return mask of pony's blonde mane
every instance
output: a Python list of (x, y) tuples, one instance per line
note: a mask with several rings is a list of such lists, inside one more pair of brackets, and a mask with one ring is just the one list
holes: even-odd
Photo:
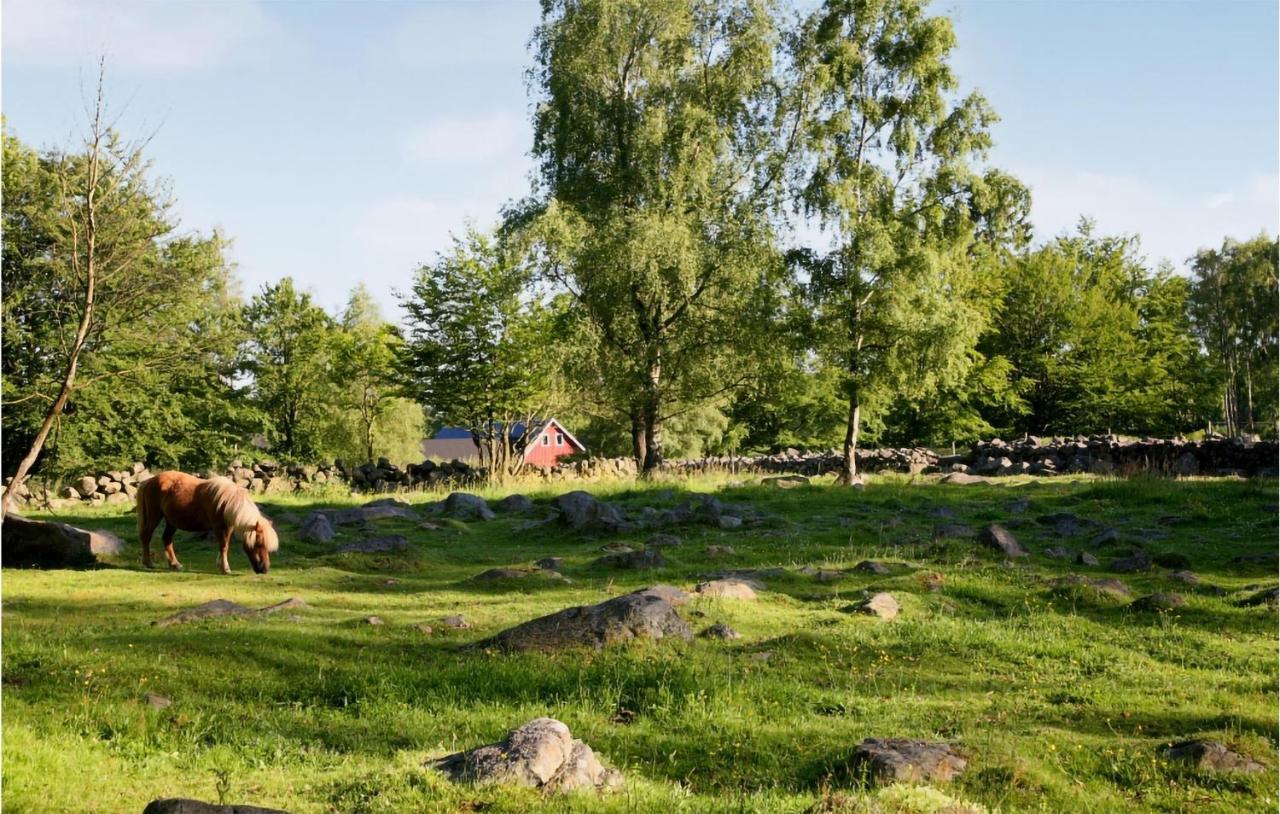
[[(235, 533), (246, 535), (247, 540), (251, 546), (256, 535), (255, 528), (258, 522), (264, 519), (260, 511), (246, 490), (238, 486), (230, 479), (222, 477), (208, 479), (207, 484), (216, 510), (222, 516), (224, 524)], [(279, 541), (270, 523), (266, 522), (268, 533), (263, 535), (267, 550), (272, 553), (278, 549)]]

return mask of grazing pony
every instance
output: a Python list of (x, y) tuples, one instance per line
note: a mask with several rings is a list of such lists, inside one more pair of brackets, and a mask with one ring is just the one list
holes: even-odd
[(166, 523), (162, 538), (170, 570), (181, 570), (183, 566), (174, 554), (173, 539), (176, 531), (214, 531), (219, 544), (219, 564), (223, 574), (229, 574), (228, 550), (232, 535), (242, 535), (243, 548), (255, 572), (266, 573), (270, 567), (270, 553), (278, 550), (278, 536), (269, 519), (263, 516), (246, 491), (223, 476), (205, 480), (178, 471), (164, 471), (140, 485), (137, 495), (137, 526), (143, 554), (143, 566), (153, 568), (150, 545), (153, 532), (162, 520)]

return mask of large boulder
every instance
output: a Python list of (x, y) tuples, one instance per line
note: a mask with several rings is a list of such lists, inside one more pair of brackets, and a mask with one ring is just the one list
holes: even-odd
[(506, 514), (530, 514), (535, 508), (533, 503), (529, 498), (524, 495), (518, 494), (512, 494), (498, 501), (494, 506), (497, 511)]
[(534, 651), (586, 646), (598, 649), (617, 642), (640, 638), (661, 639), (670, 637), (688, 640), (692, 638), (692, 632), (667, 600), (653, 592), (639, 592), (613, 598), (594, 605), (573, 607), (520, 624), (479, 643), (480, 647), (490, 647), (507, 651)]
[(272, 809), (249, 805), (225, 805), (208, 803), (191, 799), (179, 798), (165, 798), (151, 801), (144, 809), (142, 814), (289, 814), (281, 809)]
[(408, 550), (409, 546), (408, 539), (401, 535), (386, 535), (343, 544), (334, 549), (334, 553), (384, 553), (404, 551)]
[(458, 781), (485, 784), (503, 784), (529, 787), (550, 791), (599, 791), (615, 787), (621, 783), (621, 776), (614, 770), (603, 767), (588, 745), (573, 738), (566, 724), (551, 718), (538, 718), (514, 730), (502, 741), (451, 755), (429, 764)]
[(0, 534), (0, 562), (6, 567), (62, 568), (90, 566), (98, 562), (99, 557), (117, 556), (122, 553), (124, 545), (122, 540), (111, 532), (86, 530), (58, 522), (29, 519), (10, 512), (5, 517)]
[(560, 516), (564, 523), (579, 532), (601, 532), (616, 533), (633, 531), (634, 526), (626, 518), (618, 507), (598, 499), (584, 491), (579, 490), (560, 495), (552, 500), (552, 506), (560, 512)]
[(909, 739), (881, 739), (867, 738), (855, 749), (849, 766), (855, 776), (864, 777), (870, 785), (887, 785), (895, 783), (929, 783), (948, 782), (966, 769), (967, 761), (948, 743)]
[(447, 496), (445, 500), (437, 505), (437, 511), (449, 517), (461, 520), (473, 520), (486, 521), (494, 519), (496, 515), (484, 499), (476, 495), (464, 492), (453, 492)]
[(665, 567), (666, 561), (660, 549), (647, 549), (639, 551), (633, 551), (610, 553), (595, 560), (595, 565), (613, 568), (630, 569), (653, 569)]

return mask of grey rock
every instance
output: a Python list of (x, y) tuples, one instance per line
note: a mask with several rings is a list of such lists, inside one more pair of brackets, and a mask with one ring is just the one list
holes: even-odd
[(621, 777), (616, 771), (603, 767), (590, 748), (582, 741), (573, 739), (568, 726), (552, 718), (538, 718), (514, 730), (502, 741), (451, 755), (430, 764), (455, 780), (479, 785), (496, 784), (524, 786), (550, 791), (605, 790), (620, 785)]
[(810, 484), (809, 478), (798, 475), (785, 475), (779, 476), (762, 478), (760, 482), (762, 485), (769, 486), (780, 489), (790, 489)]
[(1090, 553), (1081, 551), (1076, 555), (1076, 562), (1079, 564), (1089, 566), (1098, 566), (1100, 562), (1097, 557)]
[(999, 551), (1007, 557), (1023, 557), (1028, 555), (1027, 551), (1020, 543), (1013, 534), (999, 524), (989, 524), (983, 528), (979, 535), (979, 540), (986, 545)]
[(758, 597), (751, 585), (744, 581), (735, 579), (718, 579), (697, 584), (694, 591), (703, 596), (709, 597), (748, 600), (754, 600)]
[(1030, 508), (1030, 498), (1022, 497), (1005, 505), (1005, 510), (1013, 514), (1020, 514), (1026, 511)]
[(1107, 528), (1090, 539), (1088, 543), (1091, 547), (1099, 547), (1116, 543), (1119, 541), (1119, 532), (1114, 528)]
[(1142, 552), (1140, 552), (1129, 557), (1114, 560), (1109, 564), (1109, 569), (1118, 573), (1136, 573), (1148, 571), (1152, 568), (1153, 563), (1149, 556)]
[(487, 521), (493, 519), (497, 516), (484, 499), (476, 495), (464, 492), (453, 492), (446, 497), (444, 501), (436, 505), (435, 510), (440, 513), (459, 520)]
[(497, 512), (507, 514), (528, 514), (533, 512), (535, 507), (532, 501), (526, 496), (519, 494), (512, 494), (495, 503), (493, 507)]
[(1264, 771), (1265, 767), (1260, 763), (1229, 749), (1218, 741), (1197, 739), (1170, 744), (1161, 750), (1162, 756), (1169, 760), (1188, 764), (1198, 769), (1215, 772), (1234, 772), (1255, 773)]
[(1070, 549), (1064, 547), (1057, 546), (1049, 548), (1044, 551), (1045, 556), (1060, 559), (1071, 559), (1075, 553)]
[(1196, 586), (1201, 584), (1200, 578), (1193, 572), (1189, 570), (1177, 570), (1168, 575), (1168, 579), (1192, 586)]
[(620, 509), (613, 505), (599, 500), (587, 492), (579, 490), (561, 495), (552, 500), (552, 504), (560, 513), (562, 521), (577, 532), (596, 532), (619, 533), (631, 531), (635, 527), (625, 517)]
[(11, 512), (5, 516), (0, 535), (0, 559), (5, 567), (68, 568), (90, 566), (98, 562), (99, 557), (114, 556), (121, 554), (124, 546), (118, 535), (101, 530), (89, 531), (59, 522), (33, 520)]
[(151, 692), (144, 693), (144, 702), (150, 707), (154, 709), (163, 709), (171, 706), (173, 702), (170, 698)]
[(98, 491), (98, 480), (90, 476), (86, 476), (79, 479), (79, 493), (87, 497)]
[(739, 528), (743, 525), (743, 521), (741, 517), (730, 515), (721, 515), (717, 520), (717, 524), (720, 529), (726, 530), (730, 530)]
[(563, 570), (564, 560), (562, 557), (547, 557), (539, 560), (534, 563), (535, 566), (541, 569), (559, 572)]
[(867, 738), (854, 750), (850, 765), (853, 775), (865, 777), (869, 784), (879, 786), (897, 783), (935, 783), (948, 782), (963, 772), (968, 763), (951, 744), (911, 739), (881, 739)]
[(736, 556), (736, 550), (731, 546), (727, 545), (708, 545), (704, 547), (704, 555), (715, 558), (721, 557)]
[(865, 600), (850, 607), (851, 612), (867, 615), (872, 615), (887, 621), (894, 619), (898, 615), (900, 608), (895, 598), (890, 593), (882, 592), (876, 594)]
[(853, 570), (861, 572), (870, 573), (878, 575), (886, 575), (890, 573), (890, 569), (884, 564), (878, 562), (865, 560), (855, 565)]
[(1169, 611), (1184, 607), (1186, 603), (1185, 599), (1181, 594), (1158, 592), (1140, 598), (1134, 601), (1130, 607), (1135, 610), (1156, 612), (1161, 611)]
[(974, 536), (974, 531), (971, 527), (960, 524), (940, 524), (933, 527), (933, 537), (936, 539), (965, 538)]
[(151, 801), (143, 810), (143, 814), (287, 814), (284, 810), (264, 808), (256, 806), (235, 804), (231, 805), (214, 804), (185, 798), (164, 798)]
[(631, 551), (608, 554), (595, 560), (595, 564), (606, 567), (628, 569), (653, 569), (665, 567), (667, 562), (659, 549), (647, 549), (640, 551)]
[(940, 483), (956, 485), (971, 485), (988, 484), (991, 482), (986, 478), (976, 476), (963, 472), (953, 472), (941, 478)]
[(463, 616), (454, 614), (443, 617), (441, 621), (441, 625), (454, 629), (469, 629), (473, 626), (465, 620)]
[(535, 568), (517, 568), (506, 567), (502, 568), (491, 568), (472, 577), (472, 581), (484, 582), (518, 580), (534, 578), (556, 580), (564, 580), (563, 576), (556, 570), (539, 567)]
[(598, 649), (614, 643), (634, 639), (692, 638), (692, 633), (670, 603), (652, 593), (634, 593), (613, 598), (595, 605), (574, 607), (520, 624), (482, 642), (480, 646), (509, 651), (537, 651), (586, 646)]
[(335, 535), (333, 527), (327, 515), (318, 511), (314, 511), (307, 516), (298, 532), (298, 538), (304, 541), (328, 543), (332, 541)]
[(699, 635), (703, 637), (724, 640), (735, 640), (741, 638), (741, 634), (726, 624), (722, 623), (715, 623), (702, 631)]
[(1056, 585), (1059, 589), (1072, 589), (1081, 590), (1094, 597), (1118, 601), (1127, 600), (1131, 597), (1131, 589), (1126, 584), (1119, 580), (1111, 578), (1095, 578), (1074, 574), (1069, 574), (1057, 580)]
[(252, 609), (224, 599), (215, 599), (190, 609), (179, 612), (154, 622), (154, 626), (163, 627), (217, 617), (230, 616), (243, 616), (253, 613)]

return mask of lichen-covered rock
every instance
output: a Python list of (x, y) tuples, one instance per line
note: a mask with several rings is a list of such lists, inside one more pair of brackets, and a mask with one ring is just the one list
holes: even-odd
[(525, 622), (481, 642), (478, 646), (510, 651), (550, 650), (584, 646), (598, 649), (614, 643), (635, 639), (692, 638), (691, 631), (669, 602), (653, 592), (639, 592), (613, 598), (594, 605), (573, 607)]
[(604, 768), (586, 743), (573, 739), (568, 726), (553, 718), (538, 718), (512, 731), (505, 740), (448, 756), (429, 764), (457, 781), (481, 784), (510, 784), (554, 791), (606, 790), (620, 785), (621, 777), (615, 770)]
[(723, 640), (735, 640), (741, 638), (741, 634), (730, 626), (724, 623), (715, 623), (702, 631), (699, 635), (705, 638), (711, 638)]
[(854, 776), (864, 777), (869, 784), (878, 786), (896, 783), (946, 783), (963, 772), (968, 762), (951, 744), (912, 739), (881, 739), (867, 738), (855, 749), (849, 765)]

